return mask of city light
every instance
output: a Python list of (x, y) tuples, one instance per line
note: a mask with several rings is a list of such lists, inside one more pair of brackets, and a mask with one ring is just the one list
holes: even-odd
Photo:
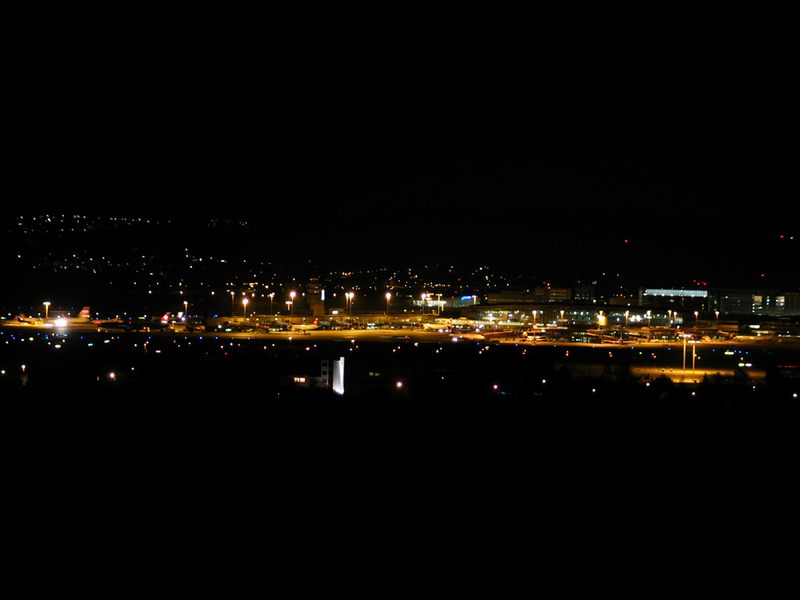
[[(221, 337), (246, 331), (274, 337), (273, 344), (264, 344), (264, 351), (309, 334), (324, 344), (339, 339), (353, 340), (345, 351), (369, 356), (374, 342), (405, 339), (413, 349), (401, 344), (390, 351), (398, 355), (414, 353), (418, 361), (425, 361), (425, 345), (436, 343), (429, 356), (453, 361), (476, 341), (478, 356), (502, 356), (501, 346), (521, 346), (517, 356), (543, 358), (533, 345), (586, 344), (588, 353), (603, 347), (602, 360), (616, 363), (629, 346), (646, 364), (631, 364), (628, 378), (639, 381), (642, 389), (659, 387), (654, 378), (663, 376), (677, 384), (697, 384), (704, 375), (728, 382), (737, 369), (745, 369), (756, 388), (767, 396), (773, 388), (763, 381), (765, 366), (757, 354), (738, 349), (756, 342), (764, 347), (800, 338), (797, 316), (800, 296), (789, 288), (766, 290), (715, 289), (695, 280), (699, 290), (639, 289), (618, 283), (602, 292), (544, 282), (526, 284), (520, 274), (506, 275), (481, 267), (471, 272), (455, 269), (382, 267), (347, 271), (319, 271), (302, 280), (289, 269), (263, 261), (200, 257), (195, 249), (185, 249), (192, 273), (164, 269), (142, 250), (142, 262), (131, 267), (129, 282), (122, 282), (125, 263), (114, 257), (83, 258), (107, 287), (113, 285), (111, 298), (144, 299), (140, 310), (134, 305), (112, 307), (103, 299), (101, 310), (88, 315), (57, 310), (50, 321), (52, 301), (29, 302), (2, 308), (0, 334), (27, 329), (26, 333), (0, 337), (0, 348), (23, 344), (31, 349), (38, 346), (61, 357), (71, 352), (66, 333), (81, 339), (80, 346), (90, 352), (118, 345), (119, 337), (94, 335), (128, 331), (123, 337), (160, 331), (174, 346), (154, 344), (145, 352), (149, 357), (199, 343), (200, 336), (184, 335), (208, 330)], [(286, 293), (286, 314), (292, 316), (297, 296), (313, 298), (324, 288), (332, 306), (311, 306), (301, 322), (258, 318), (257, 307), (249, 308), (258, 298), (269, 299), (269, 314), (275, 315), (274, 297)], [(95, 371), (93, 376), (127, 385), (129, 365)], [(520, 392), (515, 388), (490, 383), (512, 362), (500, 361), (485, 385), (511, 398)], [(244, 320), (229, 318), (214, 290), (231, 295), (233, 317), (237, 298), (241, 300)], [(182, 306), (177, 319), (156, 313), (154, 306), (174, 304), (175, 297)], [(325, 385), (326, 366), (315, 365), (308, 381), (312, 387)], [(406, 371), (393, 369), (388, 384), (408, 391)], [(560, 393), (543, 371), (529, 380)], [(362, 299), (359, 319), (352, 320), (355, 289)], [(47, 273), (53, 265), (41, 263), (27, 265), (32, 272)], [(219, 344), (226, 355), (234, 354), (238, 341)], [(686, 311), (695, 316), (695, 327), (686, 333)], [(701, 332), (698, 319), (702, 307), (710, 315)], [(222, 279), (197, 274), (206, 265)], [(574, 351), (569, 361), (577, 368), (584, 358)], [(793, 375), (800, 366), (790, 359), (786, 371)], [(192, 296), (193, 318), (188, 320), (188, 297)], [(345, 297), (344, 311), (336, 304), (340, 295)], [(313, 357), (316, 344), (303, 345)], [(612, 397), (611, 385), (599, 397)], [(321, 361), (338, 360), (322, 352)], [(570, 350), (558, 350), (559, 356), (570, 357)], [(723, 328), (720, 317), (724, 312), (729, 319)], [(608, 352), (609, 344), (617, 344), (618, 351)], [(54, 297), (67, 298), (59, 288)], [(440, 318), (420, 318), (430, 312)], [(657, 343), (664, 351), (650, 352)], [(683, 319), (674, 306), (683, 306)], [(284, 335), (292, 327), (295, 331), (291, 338)], [(9, 363), (0, 363), (10, 373)], [(443, 374), (453, 369), (445, 364)]]

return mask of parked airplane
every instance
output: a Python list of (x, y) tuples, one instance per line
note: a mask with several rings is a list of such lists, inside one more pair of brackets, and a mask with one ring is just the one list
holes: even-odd
[(42, 320), (35, 317), (29, 317), (23, 313), (19, 313), (19, 314), (9, 319), (5, 319), (1, 322), (3, 326), (41, 326)]

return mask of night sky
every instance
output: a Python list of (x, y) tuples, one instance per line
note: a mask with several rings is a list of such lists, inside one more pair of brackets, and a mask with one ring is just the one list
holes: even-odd
[(541, 15), (521, 25), (512, 14), (490, 23), (477, 17), (468, 23), (440, 15), (332, 14), (289, 15), (266, 9), (253, 13), (195, 3), (184, 10), (129, 12), (90, 2), (31, 3), (3, 22), (4, 37), (3, 188), (5, 211), (32, 214), (46, 209), (85, 213), (241, 216), (263, 224), (270, 245), (299, 244), (310, 254), (335, 250), (345, 256), (373, 255), (376, 260), (427, 257), (547, 264), (565, 270), (612, 261), (635, 269), (702, 277), (746, 263), (748, 269), (791, 270), (792, 260), (777, 255), (772, 243), (780, 233), (797, 233), (785, 212), (796, 196), (797, 95), (788, 44), (780, 34), (759, 34), (718, 22), (657, 32), (647, 18), (636, 29), (577, 28)]

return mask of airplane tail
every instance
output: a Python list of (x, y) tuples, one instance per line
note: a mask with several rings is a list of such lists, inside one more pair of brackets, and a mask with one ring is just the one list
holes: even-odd
[(83, 307), (78, 316), (82, 318), (90, 318), (90, 307), (86, 306), (87, 307)]

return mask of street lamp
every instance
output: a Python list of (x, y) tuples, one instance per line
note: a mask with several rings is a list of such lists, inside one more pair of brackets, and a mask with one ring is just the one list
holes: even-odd
[(560, 310), (560, 319), (563, 323), (564, 320), (564, 316), (565, 312), (562, 308), (562, 310)]
[(289, 295), (291, 300), (291, 316), (293, 316), (293, 311), (294, 299), (296, 296), (296, 292), (293, 290), (291, 290)]
[(354, 296), (354, 292), (347, 292), (345, 293), (346, 301), (346, 312), (347, 314), (351, 314), (352, 304), (352, 300)]
[(246, 296), (242, 300), (244, 315), (245, 319), (246, 317), (246, 311), (249, 300)]
[(392, 295), (390, 292), (386, 292), (385, 296), (386, 298), (386, 315), (388, 319), (389, 309), (389, 305)]
[(625, 324), (626, 328), (628, 326), (629, 312), (630, 311), (625, 311), (624, 315), (625, 319)]
[(275, 294), (276, 293), (272, 292), (269, 294), (268, 295), (270, 299), (270, 314), (274, 314), (273, 311), (273, 299)]
[(715, 310), (715, 317), (718, 324), (719, 318), (719, 310)]
[(231, 296), (231, 302), (232, 308), (231, 313), (233, 317), (235, 309), (234, 307), (235, 299), (234, 297), (235, 295), (233, 291), (230, 292)]
[(46, 301), (42, 303), (43, 304), (45, 308), (45, 320), (47, 320), (48, 316), (48, 310), (51, 303), (52, 302)]
[(533, 322), (532, 326), (535, 330), (536, 324), (536, 322), (537, 310), (533, 310), (532, 312), (533, 318)]
[(686, 357), (687, 339), (688, 335), (686, 334), (682, 334), (683, 342), (683, 364), (682, 368), (684, 372), (686, 368)]
[(698, 317), (699, 313), (698, 311), (694, 311), (695, 318), (695, 322), (696, 328), (698, 325)]
[(184, 314), (185, 316), (188, 312), (188, 301), (186, 300), (183, 301), (184, 309)]
[(421, 294), (422, 308), (422, 313), (424, 316), (425, 310), (425, 308), (426, 294), (424, 293)]

